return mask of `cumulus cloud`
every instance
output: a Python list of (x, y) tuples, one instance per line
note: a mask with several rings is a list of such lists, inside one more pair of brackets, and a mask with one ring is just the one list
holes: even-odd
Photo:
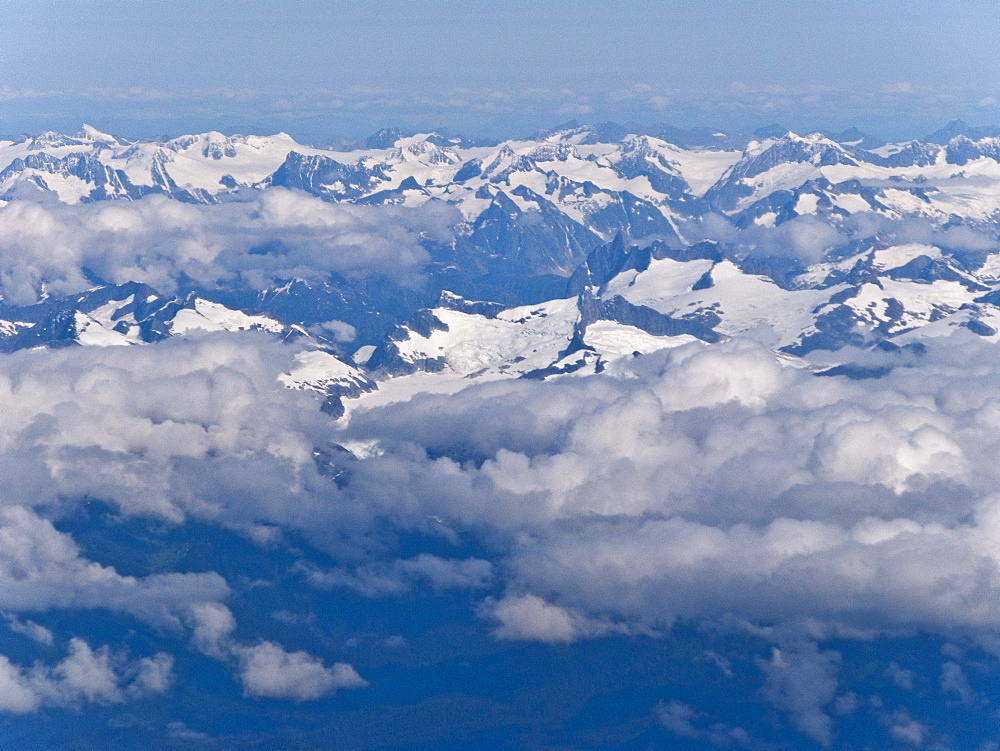
[(78, 707), (84, 704), (113, 704), (165, 692), (173, 682), (173, 658), (163, 652), (130, 663), (120, 655), (114, 655), (106, 646), (95, 650), (81, 639), (74, 638), (69, 641), (68, 655), (59, 663), (50, 667), (38, 662), (29, 669), (13, 664), (6, 656), (0, 655), (0, 711), (16, 714), (32, 712), (44, 706)]
[[(0, 509), (0, 607), (14, 611), (39, 611), (55, 608), (99, 608), (131, 614), (154, 625), (179, 627), (181, 615), (192, 600), (203, 601), (219, 600), (227, 596), (229, 589), (222, 577), (215, 573), (161, 574), (140, 578), (119, 575), (114, 569), (83, 558), (70, 536), (55, 529), (51, 523), (19, 505)], [(20, 623), (21, 630), (44, 642), (49, 638), (41, 627), (32, 628)]]
[[(621, 361), (597, 377), (491, 383), (354, 412), (346, 425), (330, 422), (310, 395), (282, 388), (276, 379), (294, 363), (295, 349), (260, 335), (212, 335), (140, 348), (22, 352), (0, 358), (0, 481), (0, 604), (11, 628), (44, 644), (53, 638), (24, 615), (54, 608), (102, 608), (190, 634), (192, 648), (233, 667), (248, 696), (310, 699), (361, 683), (354, 668), (268, 641), (239, 641), (225, 580), (210, 572), (129, 577), (88, 559), (50, 520), (84, 496), (105, 500), (123, 514), (177, 522), (192, 518), (246, 532), (260, 528), (296, 530), (331, 559), (297, 568), (317, 588), (345, 587), (369, 596), (393, 596), (415, 591), (481, 590), (478, 614), (492, 621), (496, 638), (556, 644), (620, 633), (664, 634), (677, 620), (729, 618), (854, 634), (923, 629), (988, 645), (1000, 622), (1000, 469), (994, 460), (1000, 450), (999, 368), (990, 345), (962, 331), (929, 343), (926, 354), (874, 381), (818, 377), (752, 341), (699, 344)], [(777, 651), (761, 663), (766, 696), (803, 732), (822, 743), (832, 738), (829, 713), (836, 704), (836, 658), (812, 642), (777, 641)], [(12, 707), (41, 707), (27, 668), (6, 665), (3, 676)], [(129, 679), (109, 661), (119, 695), (170, 683), (162, 660)], [(316, 452), (333, 444), (373, 447), (344, 460), (337, 479), (317, 466)], [(415, 533), (456, 548), (454, 553), (399, 552), (398, 536)], [(948, 667), (939, 678), (943, 694), (963, 700), (962, 670)], [(889, 677), (905, 688), (907, 671), (899, 666)], [(811, 695), (797, 688), (804, 675), (815, 681)], [(673, 709), (669, 722), (682, 729), (683, 712)], [(461, 549), (463, 539), (476, 541), (476, 553)], [(49, 680), (66, 682), (52, 667)]]
[(225, 659), (233, 649), (232, 635), (236, 627), (236, 621), (228, 607), (219, 602), (201, 602), (192, 604), (187, 613), (187, 624), (191, 629), (191, 643), (196, 649), (209, 656), (218, 659)]
[(536, 595), (529, 594), (520, 596), (509, 596), (494, 604), (491, 610), (491, 616), (501, 623), (495, 633), (500, 639), (523, 639), (554, 643), (575, 641), (582, 634), (582, 630), (573, 615), (563, 608), (548, 603)]
[[(712, 213), (684, 225), (684, 236), (692, 240), (713, 240), (729, 245), (738, 256), (765, 257), (795, 260), (804, 266), (821, 261), (827, 251), (863, 241), (893, 244), (915, 243), (932, 245), (960, 253), (995, 251), (1000, 245), (996, 231), (982, 225), (949, 224), (926, 217), (909, 217), (901, 219), (870, 212), (858, 212), (849, 216), (832, 220), (808, 214), (795, 217), (775, 227), (752, 225), (746, 228), (737, 228), (725, 217)], [(878, 187), (897, 188), (899, 183), (888, 182)]]
[(910, 716), (909, 712), (904, 709), (900, 709), (887, 718), (889, 735), (896, 741), (918, 748), (923, 746), (927, 737), (929, 728), (926, 724), (919, 722)]
[(914, 691), (914, 685), (915, 673), (911, 670), (905, 669), (895, 662), (891, 662), (886, 669), (886, 674), (898, 688), (908, 691)]
[(416, 209), (391, 206), (359, 206), (329, 203), (300, 192), (278, 188), (255, 193), (247, 200), (206, 206), (189, 204), (154, 195), (132, 202), (100, 202), (75, 206), (12, 201), (0, 208), (0, 293), (9, 303), (35, 302), (44, 287), (49, 293), (66, 294), (89, 288), (84, 268), (111, 282), (141, 281), (166, 292), (175, 291), (182, 277), (211, 289), (221, 283), (242, 283), (261, 290), (277, 279), (299, 278), (309, 281), (324, 280), (332, 271), (356, 278), (379, 274), (412, 284), (429, 258), (421, 243), (424, 238), (446, 240), (456, 219), (453, 209), (437, 201)]
[(28, 681), (20, 668), (12, 664), (6, 656), (0, 655), (0, 710), (11, 713), (20, 714), (36, 711), (42, 704), (41, 697), (33, 691)]
[(331, 336), (335, 341), (342, 342), (349, 342), (354, 340), (357, 333), (355, 327), (345, 322), (337, 320), (330, 320), (316, 325), (316, 329), (327, 336)]
[(593, 638), (612, 634), (649, 633), (643, 626), (632, 626), (601, 615), (592, 616), (548, 602), (533, 594), (515, 594), (510, 592), (501, 599), (487, 598), (480, 608), (480, 615), (497, 621), (499, 625), (493, 632), (498, 639), (536, 641), (551, 643), (568, 643), (584, 638)]
[(1000, 374), (984, 345), (960, 332), (932, 344), (923, 359), (873, 382), (814, 377), (809, 369), (788, 366), (759, 344), (740, 342), (680, 348), (612, 367), (599, 378), (483, 385), (448, 396), (428, 396), (354, 415), (345, 435), (377, 441), (381, 448), (354, 463), (344, 494), (364, 497), (369, 507), (405, 528), (422, 529), (429, 515), (452, 527), (476, 529), (503, 541), (505, 597), (486, 608), (501, 637), (559, 642), (607, 632), (608, 628), (660, 630), (681, 619), (736, 615), (758, 622), (823, 622), (857, 633), (913, 627), (974, 635), (984, 643), (999, 623), (1000, 568), (994, 552), (1000, 514), (1000, 476), (992, 459), (998, 446), (995, 390)]
[(813, 215), (803, 215), (790, 219), (775, 227), (770, 227), (753, 224), (746, 228), (738, 228), (722, 215), (710, 213), (686, 224), (684, 234), (689, 240), (712, 240), (732, 246), (739, 255), (798, 259), (804, 264), (819, 262), (826, 251), (839, 246), (848, 241), (850, 234), (845, 228)]
[(347, 663), (336, 663), (327, 668), (319, 659), (303, 651), (288, 652), (273, 642), (265, 641), (251, 647), (240, 647), (237, 652), (240, 662), (240, 678), (245, 694), (249, 696), (304, 701), (317, 699), (338, 689), (363, 687), (369, 684)]
[(253, 645), (243, 643), (235, 639), (236, 622), (230, 610), (220, 603), (198, 603), (189, 608), (187, 624), (191, 629), (191, 644), (205, 655), (224, 662), (233, 661), (237, 664), (237, 675), (246, 696), (304, 701), (314, 700), (340, 689), (363, 687), (369, 685), (350, 664), (338, 662), (328, 667), (318, 658), (304, 651), (287, 652), (281, 645), (266, 640)]
[[(329, 422), (309, 395), (281, 388), (276, 377), (290, 366), (295, 351), (256, 335), (206, 336), (144, 348), (17, 353), (0, 361), (0, 474), (16, 478), (0, 515), (0, 608), (19, 614), (55, 607), (94, 607), (129, 613), (152, 623), (186, 628), (197, 651), (236, 666), (248, 695), (302, 697), (348, 685), (345, 672), (315, 656), (237, 641), (225, 580), (211, 573), (127, 577), (83, 558), (73, 542), (41, 515), (82, 495), (107, 499), (124, 512), (176, 521), (193, 517), (239, 530), (262, 524), (295, 529), (338, 560), (336, 565), (299, 567), (315, 587), (347, 587), (369, 596), (394, 596), (425, 586), (433, 591), (497, 587), (478, 612), (493, 621), (497, 638), (562, 643), (614, 633), (662, 633), (677, 620), (735, 616), (756, 622), (825, 623), (848, 630), (919, 628), (986, 638), (1000, 623), (1000, 569), (995, 552), (1000, 525), (996, 389), (999, 373), (977, 338), (961, 334), (931, 344), (925, 357), (874, 382), (815, 377), (753, 342), (696, 344), (623, 362), (592, 378), (494, 383), (355, 413), (345, 427)], [(815, 738), (825, 738), (828, 698), (804, 708), (790, 705), (796, 664), (833, 665), (823, 652), (781, 644), (765, 669), (771, 698)], [(442, 529), (481, 536), (496, 557), (396, 556), (388, 530), (424, 532), (455, 543)], [(318, 446), (356, 442), (378, 447), (349, 461), (339, 483), (319, 471), (313, 456)], [(271, 686), (260, 683), (263, 664), (289, 676)]]
[[(327, 666), (303, 652), (284, 653), (275, 643), (253, 648), (235, 638), (236, 622), (225, 602), (233, 594), (224, 578), (213, 571), (123, 575), (113, 567), (87, 559), (70, 534), (57, 529), (52, 520), (77, 506), (81, 498), (100, 498), (126, 516), (146, 516), (171, 524), (193, 517), (249, 534), (262, 526), (303, 528), (320, 537), (332, 528), (365, 530), (349, 503), (338, 509), (326, 501), (337, 485), (319, 471), (313, 456), (317, 446), (329, 445), (335, 428), (311, 396), (282, 387), (277, 376), (291, 366), (296, 351), (264, 335), (207, 335), (126, 351), (81, 348), (17, 353), (0, 358), (0, 407), (6, 416), (0, 429), (0, 473), (6, 484), (0, 506), (0, 605), (10, 629), (46, 646), (55, 642), (52, 632), (22, 615), (53, 610), (95, 609), (133, 616), (173, 637), (190, 638), (193, 649), (235, 667), (253, 695), (304, 698), (360, 683), (350, 665)], [(44, 705), (117, 702), (167, 690), (173, 680), (172, 662), (165, 654), (124, 664), (107, 650), (91, 650), (83, 641), (72, 641), (70, 658), (51, 668), (2, 666), (9, 711), (27, 712)], [(478, 586), (491, 570), (486, 561), (456, 561), (420, 556), (400, 564), (397, 575), (437, 587)], [(263, 672), (277, 666), (284, 682), (268, 687)]]
[(134, 670), (135, 675), (132, 681), (126, 688), (128, 696), (135, 698), (166, 692), (174, 682), (175, 678), (173, 671), (174, 660), (171, 656), (164, 653), (158, 653), (150, 658), (140, 658)]
[(333, 484), (318, 475), (313, 459), (314, 447), (328, 444), (334, 429), (312, 396), (281, 387), (276, 377), (293, 366), (295, 351), (265, 336), (209, 335), (164, 343), (155, 347), (63, 350), (15, 353), (0, 360), (0, 408), (6, 416), (0, 431), (0, 476), (7, 482), (4, 503), (38, 507), (57, 506), (62, 500), (90, 496), (116, 505), (124, 514), (157, 516), (177, 522), (192, 514), (238, 527), (280, 511), (305, 512), (310, 506), (296, 508), (295, 498), (310, 499), (312, 487)]
[(838, 685), (837, 678), (840, 656), (837, 652), (829, 650), (821, 652), (813, 642), (797, 642), (782, 648), (774, 648), (770, 661), (761, 661), (761, 667), (766, 677), (764, 693), (776, 707), (787, 712), (792, 723), (814, 741), (824, 746), (830, 746), (832, 739), (832, 720), (824, 709), (833, 699)]

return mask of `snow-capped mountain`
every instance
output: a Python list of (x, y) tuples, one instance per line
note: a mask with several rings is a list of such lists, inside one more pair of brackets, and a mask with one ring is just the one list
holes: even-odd
[(302, 190), (334, 202), (418, 205), (437, 199), (457, 206), (464, 218), (463, 235), (473, 247), (527, 262), (533, 270), (569, 275), (586, 253), (623, 231), (633, 238), (685, 239), (681, 223), (711, 210), (730, 216), (738, 226), (779, 224), (800, 215), (844, 216), (866, 210), (889, 216), (918, 216), (986, 221), (1000, 209), (994, 186), (1000, 178), (1000, 139), (957, 124), (923, 140), (863, 149), (864, 137), (785, 134), (752, 140), (742, 150), (713, 146), (683, 147), (650, 135), (628, 135), (611, 141), (599, 140), (606, 128), (569, 128), (531, 140), (509, 140), (494, 146), (471, 145), (432, 134), (388, 135), (372, 142), (389, 146), (340, 153), (298, 144), (289, 136), (227, 136), (214, 132), (159, 141), (129, 142), (85, 126), (72, 137), (49, 132), (0, 143), (0, 199), (55, 199), (67, 203), (101, 200), (131, 200), (158, 193), (183, 201), (207, 203), (235, 200), (242, 191), (281, 186)]
[(625, 229), (634, 238), (651, 236), (676, 238), (678, 220), (703, 212), (700, 196), (739, 155), (717, 150), (687, 150), (647, 136), (629, 136), (614, 144), (576, 144), (574, 133), (558, 133), (542, 141), (507, 141), (496, 147), (454, 147), (431, 133), (401, 138), (388, 148), (339, 153), (300, 145), (284, 134), (267, 137), (224, 136), (215, 132), (163, 141), (128, 143), (86, 127), (72, 137), (49, 133), (0, 144), (0, 199), (55, 199), (66, 203), (136, 199), (156, 193), (187, 202), (210, 203), (237, 199), (240, 192), (278, 186), (302, 190), (334, 202), (416, 205), (437, 199), (457, 206), (465, 220), (461, 230), (468, 246), (524, 264), (531, 271), (569, 275), (588, 251)]
[[(489, 146), (430, 134), (381, 133), (362, 150), (340, 152), (304, 146), (287, 136), (226, 136), (214, 132), (163, 141), (128, 142), (86, 126), (73, 136), (50, 133), (0, 143), (0, 194), (5, 202), (135, 200), (154, 194), (189, 203), (239, 202), (273, 188), (299, 190), (332, 203), (412, 208), (450, 203), (457, 218), (450, 245), (428, 240), (430, 280), (422, 287), (348, 279), (333, 273), (323, 282), (287, 279), (262, 291), (216, 289), (213, 303), (194, 286), (180, 298), (166, 298), (144, 284), (102, 285), (89, 292), (1, 310), (0, 347), (7, 351), (42, 345), (147, 343), (195, 330), (263, 329), (281, 337), (309, 336), (302, 326), (333, 319), (352, 331), (353, 343), (333, 346), (318, 339), (298, 356), (299, 365), (282, 382), (323, 394), (330, 412), (342, 413), (341, 399), (373, 398), (383, 384), (417, 378), (424, 388), (453, 388), (469, 379), (544, 378), (599, 372), (615, 359), (698, 341), (707, 344), (755, 331), (791, 358), (852, 347), (892, 350), (960, 327), (990, 339), (1000, 330), (1000, 245), (996, 222), (1000, 208), (1000, 138), (955, 123), (923, 140), (877, 146), (862, 133), (798, 135), (774, 130), (739, 144), (728, 136), (708, 145), (677, 145), (650, 134), (612, 133), (607, 128), (573, 127)], [(711, 221), (729, 226), (712, 241), (697, 241)], [(919, 237), (896, 230), (911, 219), (935, 236)], [(817, 236), (801, 251), (803, 231)], [(858, 221), (871, 223), (871, 232), (858, 232)]]
[(299, 325), (284, 323), (267, 314), (237, 310), (190, 294), (183, 298), (164, 296), (148, 285), (133, 282), (120, 285), (101, 286), (81, 294), (47, 299), (31, 306), (0, 306), (0, 353), (40, 347), (89, 346), (121, 346), (150, 344), (172, 338), (219, 332), (257, 331), (271, 334), (286, 342), (294, 342), (302, 348), (295, 356), (296, 367), (280, 378), (286, 387), (314, 392), (324, 399), (324, 410), (336, 416), (343, 413), (341, 397), (356, 397), (377, 387), (363, 372), (337, 355), (335, 346), (323, 338), (312, 335)]
[[(851, 368), (858, 349), (892, 353), (962, 327), (987, 340), (1000, 342), (1000, 295), (994, 269), (985, 265), (973, 270), (940, 248), (919, 244), (875, 244), (834, 262), (820, 263), (788, 280), (753, 259), (733, 260), (715, 243), (703, 243), (678, 251), (662, 243), (628, 247), (619, 240), (592, 252), (571, 283), (577, 294), (540, 304), (505, 309), (494, 303), (469, 302), (446, 292), (432, 309), (418, 312), (409, 323), (391, 331), (377, 348), (359, 351), (368, 369), (380, 380), (416, 378), (420, 388), (460, 388), (459, 379), (542, 378), (598, 373), (617, 359), (696, 342), (708, 344), (756, 332), (787, 357), (804, 358), (799, 365), (825, 372), (832, 357), (852, 374), (877, 375), (894, 367), (891, 358), (882, 370), (870, 372)], [(441, 383), (432, 386), (431, 375), (437, 375)], [(390, 391), (404, 388), (392, 383)]]
[(62, 346), (70, 344), (107, 346), (150, 343), (195, 331), (223, 331), (262, 330), (288, 337), (304, 331), (299, 327), (286, 325), (266, 315), (244, 313), (204, 299), (192, 294), (183, 299), (165, 297), (147, 285), (133, 282), (120, 285), (100, 286), (82, 294), (48, 299), (36, 304), (16, 307), (4, 306), (0, 311), (0, 350), (9, 352), (36, 346)]

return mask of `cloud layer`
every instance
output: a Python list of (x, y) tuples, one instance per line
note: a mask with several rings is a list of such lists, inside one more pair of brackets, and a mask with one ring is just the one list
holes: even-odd
[(275, 280), (294, 278), (321, 282), (333, 271), (354, 278), (381, 274), (403, 283), (414, 283), (428, 257), (421, 244), (422, 238), (447, 239), (454, 219), (453, 210), (438, 201), (416, 210), (393, 206), (363, 206), (332, 204), (296, 191), (274, 188), (254, 193), (247, 199), (209, 206), (182, 203), (160, 196), (150, 196), (134, 202), (101, 202), (74, 206), (17, 201), (0, 206), (0, 294), (9, 302), (25, 304), (37, 300), (43, 287), (51, 294), (70, 294), (93, 286), (85, 277), (84, 268), (113, 283), (141, 281), (169, 294), (175, 291), (183, 277), (205, 288), (241, 283), (260, 290)]
[[(824, 745), (835, 739), (834, 707), (851, 703), (840, 684), (840, 652), (821, 643), (832, 638), (870, 639), (922, 631), (996, 652), (1000, 612), (1000, 471), (997, 467), (1000, 363), (988, 342), (958, 330), (876, 381), (818, 377), (752, 341), (696, 344), (621, 361), (598, 376), (494, 382), (354, 412), (346, 424), (332, 422), (309, 393), (284, 389), (277, 378), (292, 367), (297, 349), (259, 333), (197, 335), (146, 347), (24, 351), (0, 358), (0, 472), (6, 489), (0, 512), (0, 603), (10, 631), (37, 649), (65, 649), (66, 658), (4, 662), (9, 712), (29, 712), (44, 706), (102, 705), (170, 691), (182, 677), (167, 668), (171, 653), (158, 647), (123, 657), (116, 646), (48, 626), (46, 612), (93, 611), (131, 619), (167, 636), (176, 655), (190, 653), (217, 663), (249, 701), (312, 701), (377, 680), (329, 642), (284, 641), (294, 630), (274, 634), (240, 615), (240, 597), (257, 585), (204, 570), (129, 576), (89, 558), (57, 522), (87, 499), (102, 499), (124, 518), (171, 526), (191, 521), (237, 533), (287, 563), (279, 576), (324, 596), (434, 603), (464, 598), (466, 613), (499, 642), (567, 645), (592, 639), (646, 636), (665, 640), (679, 623), (733, 623), (766, 640), (775, 651), (751, 659), (763, 696), (801, 733)], [(737, 745), (746, 739), (738, 722), (702, 718), (693, 704), (662, 698), (659, 726), (688, 738)], [(947, 700), (971, 707), (978, 701), (964, 661), (950, 656), (934, 678)], [(923, 719), (890, 710), (884, 718), (899, 736), (929, 738)], [(898, 663), (884, 681), (904, 692), (918, 680)], [(66, 683), (79, 661), (89, 678)], [(333, 446), (367, 447), (353, 456)]]
[(700, 344), (642, 358), (605, 377), (536, 384), (517, 382), (471, 388), (450, 397), (430, 396), (356, 415), (347, 431), (352, 437), (380, 440), (384, 453), (358, 462), (348, 488), (400, 524), (418, 527), (427, 516), (504, 541), (507, 597), (491, 607), (502, 637), (559, 641), (607, 632), (592, 624), (613, 621), (621, 629), (666, 628), (677, 619), (738, 615), (761, 623), (815, 619), (862, 629), (921, 627), (947, 632), (965, 629), (986, 636), (1000, 624), (996, 538), (1000, 516), (1000, 477), (990, 457), (996, 453), (994, 386), (1000, 373), (990, 347), (960, 334), (935, 344), (918, 366), (899, 368), (878, 382), (815, 378), (809, 370), (787, 366), (759, 345), (738, 341), (707, 348)]
[[(60, 635), (19, 614), (92, 611), (131, 617), (229, 667), (250, 696), (306, 700), (365, 683), (349, 664), (336, 662), (331, 668), (303, 650), (287, 652), (278, 643), (236, 640), (237, 622), (226, 604), (233, 592), (224, 577), (214, 571), (154, 573), (144, 576), (125, 575), (87, 558), (68, 532), (59, 531), (53, 523), (92, 498), (108, 503), (124, 518), (138, 517), (153, 523), (177, 524), (192, 519), (234, 530), (264, 544), (280, 539), (279, 526), (295, 529), (319, 522), (323, 531), (332, 528), (321, 501), (336, 485), (318, 472), (313, 448), (328, 444), (334, 430), (314, 397), (282, 387), (277, 376), (292, 366), (296, 350), (264, 335), (206, 335), (139, 348), (80, 348), (29, 351), (0, 358), (0, 400), (5, 418), (0, 429), (0, 472), (6, 485), (0, 508), (0, 609), (7, 612), (9, 629), (42, 645), (52, 645)], [(84, 703), (116, 703), (170, 688), (168, 653), (118, 665), (106, 646), (92, 651), (83, 641), (70, 639), (70, 658), (52, 668), (2, 663), (6, 702), (0, 709), (21, 714), (46, 706), (74, 706)]]

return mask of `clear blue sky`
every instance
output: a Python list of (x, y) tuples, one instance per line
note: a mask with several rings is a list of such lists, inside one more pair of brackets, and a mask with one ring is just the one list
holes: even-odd
[(286, 0), (282, 2), (215, 0), (0, 0), (0, 128), (7, 131), (96, 119), (95, 125), (151, 134), (205, 128), (298, 130), (308, 135), (353, 135), (388, 122), (428, 123), (482, 131), (550, 125), (574, 116), (582, 120), (615, 119), (747, 127), (777, 120), (800, 129), (858, 125), (887, 129), (934, 127), (954, 115), (979, 123), (1000, 122), (1000, 55), (996, 42), (1000, 21), (998, 4), (976, 0), (615, 0), (512, 0), (498, 5), (480, 0)]

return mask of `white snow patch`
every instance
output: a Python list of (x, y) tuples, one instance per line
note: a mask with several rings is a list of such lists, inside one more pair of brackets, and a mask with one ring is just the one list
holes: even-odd
[(279, 377), (279, 381), (288, 388), (311, 390), (324, 394), (330, 386), (338, 384), (357, 385), (367, 384), (367, 380), (357, 369), (326, 352), (317, 350), (299, 352), (295, 357), (297, 367)]
[(635, 353), (645, 354), (662, 349), (675, 347), (697, 341), (695, 337), (689, 335), (669, 336), (655, 336), (633, 326), (622, 324), (613, 321), (601, 320), (588, 325), (584, 339), (585, 343), (595, 349), (605, 360), (631, 355)]
[(940, 249), (934, 246), (916, 243), (898, 245), (875, 250), (873, 266), (879, 269), (892, 269), (897, 268), (920, 256), (927, 256), (933, 259), (938, 259), (942, 256)]
[(116, 346), (134, 344), (127, 336), (118, 332), (106, 328), (98, 321), (84, 313), (76, 312), (74, 318), (74, 323), (77, 333), (77, 340), (81, 345), (90, 346)]
[(212, 331), (236, 331), (257, 329), (279, 333), (285, 328), (279, 322), (267, 316), (261, 315), (250, 315), (240, 311), (230, 309), (220, 304), (211, 302), (199, 298), (194, 301), (194, 308), (184, 308), (177, 313), (170, 325), (170, 332), (176, 335), (195, 330)]

